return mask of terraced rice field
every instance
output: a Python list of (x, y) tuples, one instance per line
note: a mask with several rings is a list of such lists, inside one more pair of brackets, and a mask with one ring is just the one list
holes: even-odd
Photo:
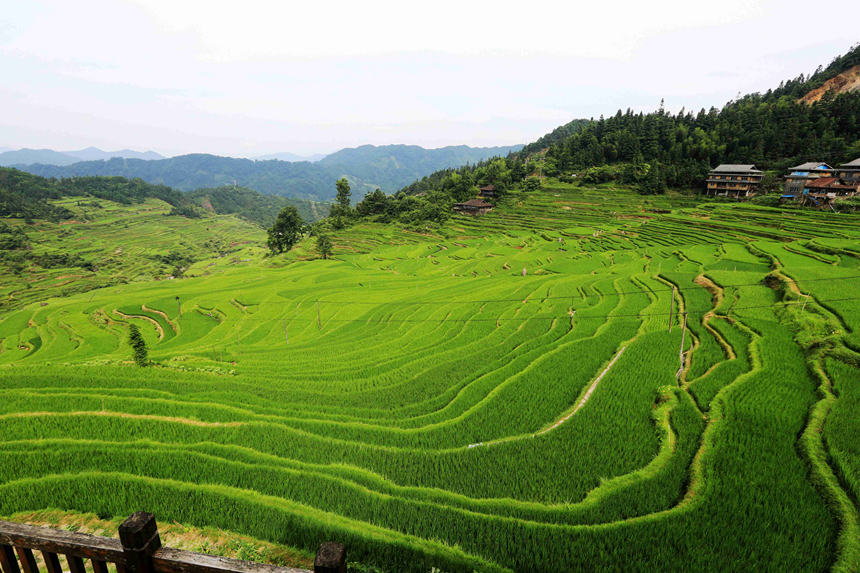
[[(325, 538), (346, 542), (350, 559), (391, 571), (740, 570), (855, 570), (860, 567), (858, 365), (860, 306), (860, 218), (670, 198), (647, 200), (622, 189), (553, 186), (529, 195), (516, 195), (484, 218), (456, 217), (438, 233), (422, 234), (368, 222), (335, 236), (335, 260), (308, 260), (306, 244), (282, 261), (257, 257), (242, 267), (218, 266), (207, 276), (167, 282), (141, 282), (44, 300), (5, 314), (0, 321), (0, 515), (51, 507), (115, 516), (146, 508), (163, 520), (219, 528), (312, 550)], [(138, 324), (157, 366), (141, 369), (132, 365), (127, 325)]]
[(31, 242), (32, 252), (42, 255), (74, 254), (93, 264), (93, 268), (42, 268), (32, 264), (17, 274), (0, 272), (0, 313), (27, 303), (59, 295), (65, 296), (111, 285), (166, 278), (172, 274), (174, 266), (159, 261), (158, 256), (173, 253), (188, 254), (200, 262), (188, 270), (188, 274), (204, 274), (223, 266), (242, 266), (252, 258), (259, 258), (264, 251), (265, 230), (235, 216), (209, 216), (200, 220), (168, 215), (173, 207), (157, 199), (149, 199), (138, 205), (124, 205), (101, 199), (66, 198), (55, 203), (76, 213), (76, 218), (58, 223), (38, 221), (26, 226), (22, 220), (5, 220), (13, 227), (19, 227), (25, 230)]

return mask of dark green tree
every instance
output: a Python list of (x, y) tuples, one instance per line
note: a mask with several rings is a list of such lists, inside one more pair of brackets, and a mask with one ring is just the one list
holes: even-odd
[(133, 355), (135, 363), (140, 367), (144, 367), (148, 365), (148, 352), (145, 341), (136, 325), (130, 323), (129, 328), (129, 343), (133, 350)]
[(655, 162), (649, 168), (647, 173), (644, 178), (638, 186), (638, 192), (645, 195), (664, 194), (666, 190), (666, 184), (660, 164)]
[(319, 254), (325, 259), (331, 256), (333, 247), (331, 239), (327, 235), (323, 234), (318, 234), (316, 244)]
[(267, 244), (272, 253), (281, 253), (285, 251), (289, 251), (292, 247), (302, 236), (303, 222), (297, 210), (294, 206), (287, 206), (280, 211), (274, 224), (268, 231), (268, 239)]
[(379, 189), (374, 190), (376, 191), (366, 193), (364, 198), (356, 207), (358, 214), (362, 216), (381, 214), (385, 212), (388, 199), (387, 195)]
[(351, 188), (347, 178), (342, 178), (336, 181), (336, 187), (337, 191), (336, 198), (336, 203), (345, 211), (349, 209), (351, 197)]
[(541, 180), (535, 177), (531, 177), (524, 180), (522, 184), (522, 191), (534, 191), (541, 188)]

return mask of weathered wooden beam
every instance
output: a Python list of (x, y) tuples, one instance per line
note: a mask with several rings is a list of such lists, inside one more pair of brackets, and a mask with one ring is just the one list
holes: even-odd
[(108, 573), (108, 568), (105, 562), (96, 560), (92, 560), (92, 564), (94, 573)]
[(0, 565), (3, 573), (20, 573), (20, 571), (14, 551), (10, 545), (2, 544), (4, 545), (0, 545)]
[(50, 528), (33, 526), (4, 521), (0, 521), (0, 545), (6, 545), (34, 549), (56, 554), (61, 553), (89, 559), (97, 559), (103, 561), (124, 562), (125, 558), (120, 541), (116, 539)]
[(18, 555), (24, 573), (39, 573), (38, 565), (31, 549), (20, 547), (15, 547), (16, 552)]
[(346, 573), (346, 550), (343, 544), (332, 542), (324, 542), (319, 548), (314, 561), (314, 573)]
[(86, 569), (82, 558), (76, 556), (70, 555), (66, 555), (67, 560), (69, 567), (70, 573), (86, 573)]
[(43, 551), (42, 554), (45, 562), (46, 568), (48, 573), (63, 573), (62, 568), (60, 564), (58, 556), (54, 553), (47, 551)]
[(125, 556), (125, 564), (127, 573), (155, 573), (152, 560), (152, 554), (162, 546), (154, 515), (146, 512), (135, 512), (120, 525), (118, 532)]
[(155, 568), (158, 573), (309, 573), (308, 570), (283, 567), (198, 553), (172, 548), (165, 547), (156, 551), (152, 557)]

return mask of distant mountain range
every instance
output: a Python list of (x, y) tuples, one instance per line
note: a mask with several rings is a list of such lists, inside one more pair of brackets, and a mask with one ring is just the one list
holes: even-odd
[(393, 192), (418, 179), (435, 171), (477, 162), (519, 150), (522, 146), (472, 148), (467, 146), (452, 146), (435, 149), (426, 149), (418, 146), (396, 145), (378, 146), (367, 145), (341, 150), (314, 163), (307, 161), (291, 162), (277, 159), (253, 160), (202, 154), (193, 154), (154, 160), (115, 157), (106, 160), (84, 161), (63, 165), (12, 163), (15, 168), (45, 177), (107, 176), (111, 175), (142, 179), (150, 183), (166, 185), (187, 191), (199, 188), (238, 185), (268, 194), (322, 201), (331, 200), (336, 195), (335, 182), (340, 177), (347, 177), (352, 184), (354, 201), (360, 200), (365, 192), (379, 188), (387, 192)]
[(163, 159), (163, 156), (153, 151), (141, 152), (126, 149), (108, 152), (94, 147), (90, 147), (74, 151), (65, 151), (61, 152), (48, 149), (34, 149), (24, 148), (16, 150), (11, 150), (0, 153), (0, 166), (5, 166), (39, 164), (59, 166), (65, 166), (84, 161), (106, 160), (114, 157), (153, 160)]
[(315, 162), (320, 160), (327, 156), (324, 154), (315, 154), (304, 156), (288, 152), (280, 152), (253, 157), (252, 159), (259, 160), (278, 160), (292, 162), (298, 162), (302, 161)]

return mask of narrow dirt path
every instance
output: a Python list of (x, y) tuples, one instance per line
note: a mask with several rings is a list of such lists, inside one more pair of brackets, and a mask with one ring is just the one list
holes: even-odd
[(180, 417), (164, 416), (145, 414), (135, 414), (102, 410), (94, 411), (55, 412), (47, 411), (22, 412), (0, 415), (0, 419), (4, 418), (8, 418), (52, 416), (56, 417), (65, 416), (69, 417), (74, 416), (98, 416), (126, 418), (180, 423), (193, 426), (212, 427), (235, 427), (244, 425), (244, 422), (209, 422)]
[(541, 435), (557, 428), (577, 413), (587, 402), (601, 380), (609, 371), (627, 347), (627, 344), (617, 352), (603, 371), (596, 377), (583, 396), (573, 409), (549, 427), (539, 431), (534, 435)]

